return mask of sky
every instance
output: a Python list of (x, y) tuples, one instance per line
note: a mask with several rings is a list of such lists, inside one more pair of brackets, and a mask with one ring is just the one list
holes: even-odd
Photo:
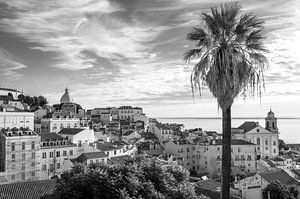
[[(0, 0), (0, 86), (18, 89), (29, 95), (42, 95), (46, 97), (50, 104), (58, 103), (67, 85), (73, 101), (80, 104), (86, 109), (97, 107), (129, 105), (136, 106), (142, 106), (148, 115), (156, 117), (218, 117), (222, 115), (217, 105), (216, 101), (206, 89), (200, 98), (197, 94), (193, 100), (189, 79), (193, 63), (184, 63), (183, 58), (184, 52), (193, 47), (193, 43), (186, 40), (186, 35), (191, 31), (193, 27), (201, 24), (200, 18), (203, 12), (208, 12), (211, 6), (216, 6), (229, 1), (221, 0), (81, 0), (53, 0), (49, 1), (31, 0)], [(271, 107), (277, 117), (300, 117), (300, 58), (299, 54), (300, 42), (300, 0), (241, 0), (242, 11), (254, 14), (264, 20), (267, 36), (265, 43), (270, 52), (267, 56), (269, 61), (269, 67), (265, 72), (265, 82), (266, 86), (261, 99), (250, 96), (246, 99), (238, 98), (232, 108), (232, 115), (236, 117), (264, 117)]]

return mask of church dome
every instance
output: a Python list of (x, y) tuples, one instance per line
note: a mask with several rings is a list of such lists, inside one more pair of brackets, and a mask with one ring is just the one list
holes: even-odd
[(66, 87), (65, 92), (62, 96), (60, 100), (61, 105), (62, 103), (66, 103), (71, 101), (70, 98), (68, 90), (68, 87), (67, 89)]
[(268, 113), (268, 117), (274, 117), (274, 114), (272, 110), (270, 108), (270, 111)]

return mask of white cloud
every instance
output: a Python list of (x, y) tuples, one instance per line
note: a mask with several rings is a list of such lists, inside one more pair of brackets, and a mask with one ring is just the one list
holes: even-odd
[(4, 49), (0, 47), (0, 72), (1, 70), (0, 76), (2, 76), (9, 80), (13, 80), (14, 81), (19, 79), (23, 77), (23, 75), (22, 74), (18, 72), (18, 70), (26, 68), (26, 66), (20, 62), (19, 61), (17, 58)]

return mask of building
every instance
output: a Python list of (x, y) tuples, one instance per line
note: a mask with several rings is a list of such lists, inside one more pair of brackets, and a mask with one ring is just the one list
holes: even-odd
[(42, 118), (41, 121), (41, 133), (58, 133), (61, 129), (66, 128), (80, 128), (80, 120), (79, 118), (61, 117), (57, 118)]
[[(29, 180), (34, 180), (39, 178), (39, 163), (40, 137), (30, 129), (26, 129), (20, 128), (21, 129), (14, 128), (12, 129), (2, 129), (2, 132), (0, 134), (0, 148), (1, 152), (0, 159), (0, 171), (2, 176), (6, 177), (9, 183), (14, 182)], [(33, 115), (31, 119), (33, 120)]]
[[(128, 121), (133, 120), (135, 117), (133, 116), (137, 114), (141, 114), (143, 113), (143, 109), (140, 107), (124, 106), (122, 106), (118, 108), (119, 112), (119, 120)], [(140, 116), (136, 116), (136, 118), (136, 119), (140, 117), (142, 117), (142, 115), (138, 115)]]
[(179, 165), (183, 166), (184, 168), (188, 170), (192, 170), (193, 166), (193, 145), (188, 140), (182, 139), (180, 140), (169, 140), (169, 141), (165, 143), (164, 148), (165, 148), (164, 152), (168, 154), (176, 155), (178, 164)]
[[(211, 177), (217, 177), (221, 175), (222, 155), (222, 140), (218, 139), (207, 142), (205, 139), (200, 143), (197, 141), (192, 142), (186, 139), (179, 140), (170, 140), (164, 144), (164, 153), (175, 155), (177, 158), (178, 164), (189, 170), (194, 172), (200, 175), (207, 174)], [(255, 144), (242, 140), (231, 140), (232, 158), (232, 167), (239, 168), (242, 172), (249, 173), (256, 173), (256, 157)]]
[(63, 137), (68, 139), (73, 143), (80, 147), (84, 145), (88, 145), (95, 142), (95, 137), (94, 132), (92, 129), (84, 128), (63, 128), (57, 133)]
[(99, 151), (94, 151), (96, 152), (83, 153), (78, 157), (74, 160), (73, 161), (73, 162), (77, 162), (84, 163), (86, 165), (97, 164), (101, 164), (99, 163), (105, 164), (107, 163), (108, 155), (106, 153)]
[(11, 93), (14, 99), (18, 99), (18, 95), (23, 94), (23, 92), (21, 91), (15, 90), (17, 89), (6, 88), (0, 87), (0, 95), (4, 96), (8, 96), (9, 94), (10, 93)]
[(108, 155), (108, 158), (120, 156), (126, 155), (133, 156), (137, 153), (137, 148), (135, 145), (131, 144), (121, 141), (106, 142), (104, 141), (97, 141), (95, 144), (96, 149), (103, 152)]
[(239, 190), (238, 195), (239, 198), (246, 199), (262, 199), (262, 192), (265, 187), (269, 184), (274, 181), (278, 181), (285, 185), (289, 187), (291, 186), (295, 187), (299, 192), (300, 188), (300, 182), (299, 182), (283, 170), (276, 170), (274, 171), (265, 172), (261, 173), (258, 173), (255, 175), (245, 178), (234, 184), (234, 187)]
[(134, 138), (140, 138), (141, 136), (137, 131), (133, 130), (128, 130), (123, 133), (122, 134), (122, 140), (126, 142), (130, 142), (128, 141)]
[(277, 119), (274, 115), (274, 114), (270, 109), (270, 111), (265, 119), (265, 129), (256, 122), (245, 122), (241, 125), (239, 127), (235, 128), (232, 129), (232, 139), (242, 139), (252, 143), (256, 144), (257, 157), (258, 161), (261, 158), (270, 158), (275, 157), (279, 155), (279, 134), (277, 124)]
[(151, 123), (149, 126), (149, 127), (148, 131), (152, 133), (157, 137), (160, 142), (167, 141), (173, 138), (174, 135), (173, 130), (172, 128), (167, 125), (160, 123)]
[(40, 179), (49, 179), (55, 176), (56, 176), (60, 177), (63, 172), (71, 169), (72, 164), (69, 159), (74, 159), (76, 156), (76, 149), (77, 149), (76, 145), (70, 142), (70, 140), (66, 139), (55, 133), (42, 133), (44, 134), (40, 134), (41, 140), (40, 154), (41, 154), (40, 160), (39, 165), (40, 163)]
[(34, 113), (28, 112), (22, 112), (10, 111), (6, 111), (4, 108), (4, 111), (0, 111), (0, 129), (5, 128), (3, 129), (12, 128), (27, 128), (33, 130), (34, 128)]

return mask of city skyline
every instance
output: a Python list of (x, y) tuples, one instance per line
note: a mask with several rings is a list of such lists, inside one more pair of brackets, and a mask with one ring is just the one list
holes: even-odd
[[(211, 94), (205, 89), (200, 99), (197, 95), (193, 101), (189, 80), (192, 64), (185, 64), (182, 58), (183, 53), (193, 45), (186, 40), (186, 34), (191, 31), (192, 27), (199, 24), (200, 15), (212, 6), (216, 6), (229, 1), (189, 1), (179, 0), (149, 1), (87, 1), (83, 0), (71, 1), (59, 1), (43, 2), (35, 0), (21, 0), (8, 2), (0, 0), (0, 70), (1, 86), (24, 90), (25, 94), (34, 95), (44, 95), (51, 104), (58, 102), (67, 85), (72, 99), (87, 109), (95, 107), (128, 105), (143, 106), (146, 112), (155, 117), (210, 117), (221, 116), (221, 112)], [(297, 54), (300, 43), (300, 25), (296, 22), (300, 20), (300, 3), (296, 1), (268, 0), (263, 2), (254, 0), (250, 2), (246, 1), (239, 1), (245, 12), (252, 12), (265, 21), (265, 25), (267, 34), (266, 45), (270, 51), (268, 55), (270, 66), (265, 72), (266, 90), (263, 94), (261, 99), (238, 99), (234, 105), (232, 116), (237, 117), (263, 117), (271, 107), (278, 117), (300, 117), (299, 109), (300, 91), (300, 58)]]

